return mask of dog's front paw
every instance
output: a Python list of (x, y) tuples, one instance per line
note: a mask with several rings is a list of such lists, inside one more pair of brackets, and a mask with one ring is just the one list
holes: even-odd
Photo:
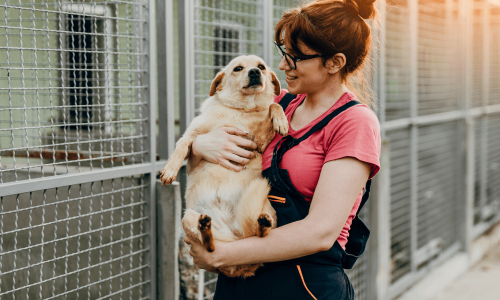
[(160, 179), (162, 180), (162, 184), (164, 185), (171, 184), (176, 178), (178, 172), (167, 164), (160, 172)]
[(283, 136), (285, 136), (288, 134), (289, 126), (288, 121), (281, 106), (276, 103), (274, 103), (269, 107), (270, 111), (270, 115), (272, 120), (273, 128), (274, 131)]
[(283, 136), (287, 136), (289, 128), (288, 121), (286, 118), (276, 118), (274, 119), (273, 120), (273, 130), (279, 134)]

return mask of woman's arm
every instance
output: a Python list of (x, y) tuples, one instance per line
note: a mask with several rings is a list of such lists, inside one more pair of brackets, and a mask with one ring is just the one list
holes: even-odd
[(272, 230), (269, 235), (263, 238), (255, 237), (240, 240), (225, 244), (218, 244), (215, 251), (211, 253), (207, 252), (199, 242), (185, 238), (186, 242), (192, 245), (190, 252), (196, 264), (201, 268), (212, 270), (221, 266), (226, 266), (281, 261), (301, 257), (330, 249), (338, 237), (351, 211), (358, 196), (365, 184), (370, 174), (370, 165), (351, 157), (347, 157), (325, 163), (322, 169), (318, 184), (314, 194), (308, 216), (304, 219)]
[[(229, 169), (236, 171), (240, 171), (243, 167), (242, 165), (248, 164), (250, 159), (254, 157), (254, 153), (246, 150), (240, 147), (256, 149), (257, 145), (252, 141), (244, 138), (241, 136), (245, 136), (249, 133), (234, 127), (223, 127), (203, 135), (199, 135), (194, 141), (192, 145), (191, 152), (188, 159), (187, 168), (188, 173), (198, 165), (202, 159), (204, 159), (212, 163), (221, 165)], [(233, 164), (232, 162), (240, 163), (240, 166)]]

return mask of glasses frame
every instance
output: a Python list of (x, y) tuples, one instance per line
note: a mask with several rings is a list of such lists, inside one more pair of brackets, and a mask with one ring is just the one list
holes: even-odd
[[(315, 55), (311, 55), (306, 57), (301, 58), (297, 58), (289, 54), (281, 48), (282, 47), (278, 45), (276, 41), (274, 43), (275, 47), (280, 55), (282, 56), (280, 57), (284, 57), (291, 69), (296, 70), (296, 62), (311, 59), (321, 57), (323, 57), (323, 55), (318, 55), (320, 54)], [(293, 66), (290, 62), (286, 57), (287, 55), (293, 63)]]

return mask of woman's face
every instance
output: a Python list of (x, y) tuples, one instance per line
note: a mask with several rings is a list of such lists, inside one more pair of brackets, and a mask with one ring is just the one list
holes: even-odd
[[(327, 67), (323, 66), (322, 59), (319, 57), (295, 62), (296, 69), (291, 68), (284, 57), (283, 57), (278, 67), (281, 70), (285, 71), (287, 76), (286, 81), (288, 85), (287, 90), (293, 94), (310, 94), (327, 85), (330, 78)], [(306, 55), (316, 55), (320, 54), (309, 48), (302, 43), (299, 43), (300, 51)], [(302, 58), (292, 51), (289, 43), (285, 40), (284, 47), (286, 52), (296, 58)]]

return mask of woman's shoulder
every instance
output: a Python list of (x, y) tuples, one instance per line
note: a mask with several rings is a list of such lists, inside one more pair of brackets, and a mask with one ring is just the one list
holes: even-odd
[[(380, 129), (380, 126), (378, 118), (376, 114), (370, 107), (363, 103), (351, 107), (344, 112), (339, 120), (343, 123), (350, 123), (354, 122), (357, 124), (362, 125), (362, 124), (366, 125)], [(340, 105), (342, 105), (350, 101), (354, 101), (355, 100), (359, 101), (353, 94), (349, 92), (346, 100)]]

